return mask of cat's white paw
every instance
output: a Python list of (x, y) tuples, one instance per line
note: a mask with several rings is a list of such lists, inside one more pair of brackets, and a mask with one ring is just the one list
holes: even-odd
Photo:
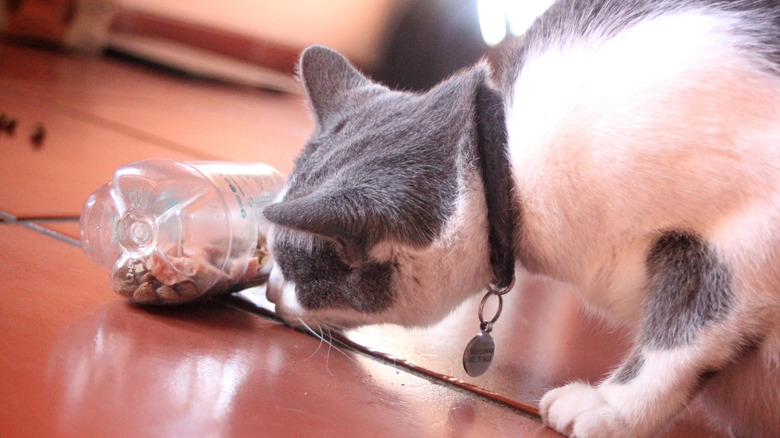
[(582, 383), (572, 383), (565, 386), (551, 390), (542, 398), (540, 411), (545, 424), (559, 432), (572, 438), (618, 438), (635, 436), (628, 423), (618, 411), (609, 406), (595, 387)]

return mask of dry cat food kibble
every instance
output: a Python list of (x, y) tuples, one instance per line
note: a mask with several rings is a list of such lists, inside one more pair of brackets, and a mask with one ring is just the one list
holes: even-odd
[[(116, 293), (137, 303), (146, 304), (177, 304), (191, 301), (204, 296), (209, 296), (263, 284), (267, 279), (267, 274), (263, 268), (270, 260), (270, 255), (263, 235), (258, 238), (257, 247), (252, 257), (242, 263), (235, 262), (227, 275), (212, 263), (225, 252), (220, 245), (207, 245), (166, 251), (164, 257), (155, 253), (144, 260), (138, 259), (131, 259), (122, 267), (115, 271), (112, 283)], [(206, 290), (201, 290), (196, 284), (200, 278), (217, 276), (217, 281)]]

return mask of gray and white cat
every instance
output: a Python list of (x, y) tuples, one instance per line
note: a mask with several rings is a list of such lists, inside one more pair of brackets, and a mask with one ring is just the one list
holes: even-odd
[(339, 54), (317, 46), (303, 53), (299, 71), (318, 123), (278, 201), (264, 209), (275, 264), (267, 293), (286, 321), (345, 326), (387, 322), (413, 326), (432, 324), (491, 282), (505, 287), (517, 261), (517, 275), (545, 275), (572, 283), (590, 309), (633, 330), (636, 345), (620, 366), (596, 387), (576, 382), (548, 392), (540, 403), (545, 423), (566, 435), (580, 437), (651, 437), (700, 394), (725, 428), (735, 436), (780, 437), (780, 4), (774, 1), (662, 0), (564, 0), (551, 7), (510, 51), (498, 85), (484, 62), (462, 71), (423, 95), (390, 90), (365, 78)]

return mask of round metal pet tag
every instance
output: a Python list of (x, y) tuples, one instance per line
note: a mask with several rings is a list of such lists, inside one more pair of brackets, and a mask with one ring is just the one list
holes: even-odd
[(493, 340), (489, 333), (482, 332), (475, 336), (467, 345), (463, 357), (463, 366), (468, 375), (473, 377), (477, 377), (483, 374), (489, 367), (494, 355), (495, 345)]

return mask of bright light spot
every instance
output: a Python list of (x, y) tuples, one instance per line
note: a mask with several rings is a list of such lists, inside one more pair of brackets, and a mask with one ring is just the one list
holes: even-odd
[(507, 35), (507, 22), (512, 35), (521, 35), (527, 30), (537, 17), (543, 13), (555, 0), (478, 0), (478, 10), (479, 20), (482, 36), (486, 44), (493, 46), (501, 42)]
[(511, 32), (514, 35), (522, 35), (531, 25), (535, 19), (547, 10), (554, 0), (505, 0), (505, 9)]
[(501, 42), (506, 36), (506, 30), (507, 26), (504, 0), (478, 0), (478, 14), (481, 31), (484, 42), (490, 46), (493, 46)]

